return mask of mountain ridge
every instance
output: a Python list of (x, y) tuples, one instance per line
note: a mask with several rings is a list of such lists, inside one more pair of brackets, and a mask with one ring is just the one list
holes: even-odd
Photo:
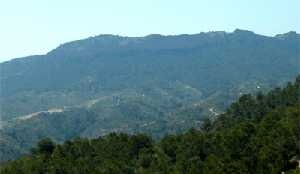
[[(158, 83), (150, 81), (180, 81), (188, 85), (196, 88), (206, 95), (212, 92), (206, 92), (208, 84), (217, 83), (221, 81), (229, 87), (233, 83), (240, 78), (237, 72), (245, 70), (254, 73), (243, 74), (244, 78), (250, 78), (248, 76), (257, 76), (254, 78), (260, 78), (255, 73), (272, 72), (281, 72), (288, 73), (292, 70), (294, 75), (299, 72), (299, 60), (300, 40), (296, 32), (290, 32), (282, 35), (288, 35), (289, 37), (270, 37), (258, 35), (251, 31), (237, 29), (232, 33), (220, 32), (210, 32), (188, 35), (162, 36), (164, 35), (151, 35), (144, 37), (123, 37), (111, 35), (102, 35), (77, 41), (69, 42), (60, 46), (44, 55), (30, 56), (26, 58), (21, 58), (2, 63), (0, 63), (1, 79), (1, 89), (0, 96), (7, 97), (15, 94), (19, 94), (23, 96), (22, 92), (27, 91), (41, 92), (50, 90), (61, 91), (71, 90), (72, 91), (80, 90), (79, 88), (93, 88), (93, 90), (98, 90), (130, 88), (135, 88), (148, 81), (153, 84)], [(216, 75), (220, 76), (227, 73), (230, 77), (230, 81), (224, 80)], [(33, 110), (22, 115), (47, 109), (43, 107), (38, 110)], [(257, 68), (256, 70), (246, 69), (251, 66)], [(196, 73), (204, 74), (197, 76), (192, 76)], [(263, 65), (270, 70), (263, 70)], [(267, 67), (271, 61), (274, 65)], [(51, 105), (50, 108), (55, 108), (57, 105)], [(282, 68), (283, 70), (271, 70)], [(294, 77), (290, 76), (286, 81)], [(218, 75), (218, 71), (223, 72)], [(186, 77), (190, 78), (188, 81)]]
[[(226, 110), (236, 99), (245, 94), (257, 94), (260, 90), (264, 93), (275, 87), (280, 87), (295, 78), (300, 72), (300, 39), (296, 33), (289, 33), (282, 37), (269, 37), (258, 35), (250, 31), (237, 30), (232, 33), (213, 32), (191, 35), (165, 36), (157, 35), (151, 35), (147, 37), (132, 38), (107, 35), (64, 44), (44, 55), (14, 60), (0, 64), (0, 82), (1, 86), (0, 97), (1, 132), (3, 136), (0, 142), (0, 151), (3, 155), (4, 160), (11, 159), (27, 152), (40, 138), (51, 137), (56, 141), (61, 142), (78, 136), (90, 138), (116, 131), (121, 131), (129, 133), (147, 133), (158, 139), (166, 134), (174, 134), (184, 132), (190, 128), (198, 128), (206, 117), (213, 119)], [(66, 111), (49, 113), (45, 112), (54, 108), (61, 109), (67, 107)], [(38, 112), (37, 116), (21, 120), (22, 116)]]
[(250, 30), (240, 29), (235, 29), (235, 30), (231, 32), (225, 31), (213, 31), (203, 32), (192, 34), (176, 34), (172, 35), (154, 34), (150, 34), (143, 36), (127, 36), (112, 34), (100, 34), (98, 35), (85, 38), (71, 41), (61, 44), (57, 47), (44, 54), (32, 55), (27, 56), (23, 57), (13, 58), (13, 59), (1, 62), (0, 63), (6, 63), (11, 61), (15, 61), (26, 58), (30, 58), (38, 56), (42, 56), (47, 55), (55, 50), (60, 47), (66, 45), (73, 44), (77, 42), (84, 41), (92, 39), (111, 37), (112, 38), (116, 38), (121, 39), (119, 38), (128, 39), (136, 39), (157, 38), (171, 37), (190, 36), (196, 36), (203, 35), (207, 34), (213, 36), (220, 36), (240, 33), (241, 34), (250, 35), (263, 36), (261, 37), (271, 38), (288, 39), (290, 35), (291, 36), (296, 36), (298, 39), (300, 36), (300, 34), (295, 31), (291, 31), (284, 33), (280, 34), (276, 34), (273, 36), (258, 34)]

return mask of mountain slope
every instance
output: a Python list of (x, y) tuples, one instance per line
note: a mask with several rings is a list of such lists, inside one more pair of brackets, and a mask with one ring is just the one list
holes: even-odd
[(164, 36), (156, 35), (134, 38), (109, 35), (102, 35), (95, 37), (63, 44), (45, 55), (28, 57), (24, 59), (17, 59), (0, 64), (1, 76), (1, 105), (2, 119), (5, 120), (43, 110), (65, 106), (72, 106), (94, 98), (95, 96), (100, 97), (109, 93), (125, 89), (139, 89), (142, 85), (159, 86), (163, 83), (178, 81), (199, 90), (206, 97), (221, 90), (228, 90), (246, 81), (251, 81), (274, 86), (292, 79), (299, 73), (299, 47), (300, 43), (299, 34), (289, 33), (272, 37), (261, 36), (249, 31), (237, 30), (233, 33), (217, 32), (202, 33), (193, 35)]
[(236, 174), (240, 173), (247, 174), (262, 173), (277, 174), (283, 172), (290, 174), (299, 173), (299, 168), (290, 160), (300, 154), (300, 75), (294, 83), (288, 83), (286, 87), (275, 89), (264, 95), (260, 94), (256, 96), (244, 95), (229, 108), (213, 122), (207, 124), (211, 126), (204, 126), (199, 130), (192, 129), (186, 133), (178, 135), (170, 135), (157, 142), (153, 141), (150, 137), (142, 134), (132, 135), (114, 133), (95, 139), (77, 139), (60, 144), (56, 144), (48, 138), (39, 142), (36, 148), (32, 149), (32, 154), (4, 164), (0, 167), (0, 171), (4, 173), (31, 173), (35, 172), (42, 173), (136, 173), (184, 173), (197, 174), (201, 173), (210, 174)]
[(219, 32), (212, 32), (189, 35), (168, 36), (156, 35), (151, 35), (144, 37), (125, 37), (109, 35), (102, 35), (64, 44), (44, 55), (17, 59), (0, 64), (0, 75), (1, 89), (0, 93), (1, 129), (0, 153), (2, 160), (13, 159), (25, 153), (42, 138), (49, 137), (58, 142), (62, 142), (75, 137), (84, 137), (93, 138), (113, 132), (119, 132), (134, 133), (145, 132), (156, 138), (160, 138), (167, 134), (179, 133), (202, 124), (204, 116), (214, 119), (242, 94), (268, 90), (275, 86), (280, 86), (300, 74), (300, 39), (299, 34), (292, 32), (271, 37), (262, 36), (249, 31), (237, 30), (231, 33)]

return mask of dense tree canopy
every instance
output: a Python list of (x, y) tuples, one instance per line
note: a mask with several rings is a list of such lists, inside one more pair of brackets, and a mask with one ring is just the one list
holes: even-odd
[[(265, 92), (270, 90), (276, 86), (281, 87), (300, 73), (299, 62), (300, 35), (295, 32), (291, 32), (273, 37), (259, 35), (249, 31), (239, 30), (232, 32), (211, 32), (187, 35), (176, 35), (172, 36), (152, 35), (144, 37), (125, 37), (109, 35), (102, 35), (63, 44), (44, 55), (26, 57), (0, 63), (0, 82), (1, 86), (0, 99), (1, 112), (0, 129), (0, 162), (15, 159), (30, 152), (30, 148), (43, 138), (49, 137), (57, 144), (76, 137), (95, 138), (114, 132), (122, 132), (130, 134), (145, 133), (154, 139), (161, 138), (168, 134), (184, 133), (191, 128), (198, 128), (202, 122), (203, 117), (208, 116), (202, 129), (207, 130), (212, 126), (209, 121), (221, 113), (242, 95), (247, 93), (254, 94), (259, 91)], [(273, 95), (268, 97), (275, 99), (271, 103), (257, 102), (254, 96), (246, 95), (240, 99), (239, 105), (235, 104), (228, 112), (253, 119), (259, 119), (278, 102), (283, 102), (274, 90)], [(223, 126), (219, 120), (214, 129), (232, 125), (241, 120), (237, 118), (231, 120), (232, 115), (224, 118), (232, 121)], [(258, 113), (265, 105), (269, 107), (262, 113)], [(286, 102), (294, 103), (293, 99)]]
[(300, 153), (300, 76), (294, 84), (290, 83), (283, 89), (277, 88), (265, 95), (259, 93), (257, 96), (245, 95), (229, 107), (227, 111), (211, 123), (206, 125), (204, 129), (192, 129), (186, 133), (177, 135), (169, 135), (158, 141), (154, 141), (148, 136), (143, 134), (129, 135), (112, 133), (106, 136), (95, 139), (84, 139), (80, 138), (60, 144), (55, 144), (49, 139), (41, 140), (33, 154), (1, 165), (1, 173), (9, 174), (58, 173), (102, 173), (112, 174), (127, 173), (139, 173), (144, 174), (157, 173), (210, 174), (278, 174), (282, 171), (286, 171), (291, 174), (299, 173), (299, 169), (291, 167), (289, 160)]

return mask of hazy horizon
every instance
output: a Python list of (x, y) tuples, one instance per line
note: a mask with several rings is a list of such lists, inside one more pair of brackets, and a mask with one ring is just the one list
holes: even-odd
[(16, 57), (12, 57), (7, 59), (2, 60), (0, 56), (0, 63), (1, 63), (15, 59), (22, 58), (24, 58), (32, 56), (40, 55), (44, 55), (56, 48), (63, 44), (70, 42), (75, 41), (86, 39), (91, 37), (95, 37), (103, 35), (111, 35), (123, 37), (145, 37), (151, 35), (156, 35), (156, 34), (164, 36), (172, 36), (183, 35), (187, 34), (190, 35), (194, 35), (199, 34), (203, 32), (205, 33), (212, 32), (222, 32), (231, 33), (238, 29), (246, 31), (245, 30), (253, 32), (256, 34), (265, 36), (269, 37), (273, 37), (280, 34), (283, 34), (291, 32), (295, 32), (298, 34), (300, 33), (296, 31), (288, 31), (283, 33), (279, 33), (272, 35), (267, 35), (258, 33), (254, 31), (249, 30), (240, 28), (237, 28), (232, 31), (220, 31), (222, 30), (216, 31), (202, 31), (198, 33), (187, 33), (169, 34), (151, 33), (145, 35), (135, 36), (131, 36), (123, 35), (108, 33), (103, 33), (95, 35), (82, 38), (76, 39), (71, 40), (60, 43), (56, 46), (52, 48), (49, 48), (49, 50), (46, 50), (46, 52), (39, 54), (30, 54), (22, 56)]
[(261, 35), (272, 36), (285, 33), (292, 31), (300, 32), (300, 23), (296, 21), (300, 20), (300, 14), (297, 10), (300, 5), (300, 1), (294, 0), (278, 2), (267, 0), (262, 2), (258, 0), (243, 2), (234, 0), (226, 1), (200, 1), (192, 0), (183, 2), (165, 1), (142, 1), (132, 0), (124, 2), (116, 1), (95, 1), (91, 0), (83, 2), (65, 1), (62, 2), (57, 0), (49, 1), (42, 1), (32, 0), (21, 2), (13, 0), (2, 3), (0, 10), (0, 19), (2, 27), (2, 32), (0, 32), (0, 45), (2, 49), (0, 53), (0, 62), (6, 61), (15, 58), (45, 54), (59, 45), (70, 41), (83, 39), (101, 34), (109, 34), (125, 36), (145, 36), (151, 34), (173, 35), (184, 34), (194, 34), (202, 32), (217, 31), (221, 31), (232, 32), (237, 28), (245, 30), (249, 30)]

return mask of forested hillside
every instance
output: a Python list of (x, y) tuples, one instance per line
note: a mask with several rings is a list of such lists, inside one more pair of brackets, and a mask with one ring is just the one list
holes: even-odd
[[(177, 35), (173, 36), (151, 35), (143, 37), (126, 37), (111, 35), (102, 35), (63, 44), (46, 54), (15, 59), (7, 62), (0, 63), (0, 136), (0, 161), (6, 161), (29, 153), (29, 149), (42, 139), (49, 136), (55, 143), (62, 143), (75, 137), (88, 138), (94, 138), (114, 132), (121, 132), (131, 134), (145, 133), (156, 140), (161, 138), (168, 134), (176, 134), (185, 132), (191, 128), (199, 128), (206, 119), (215, 120), (237, 99), (244, 94), (255, 94), (259, 91), (266, 92), (275, 87), (280, 87), (296, 77), (300, 72), (300, 36), (295, 31), (270, 37), (256, 34), (250, 31), (236, 29), (234, 32), (211, 32), (188, 35)], [(252, 103), (248, 95), (240, 99)], [(224, 123), (218, 123), (218, 127), (222, 127)], [(233, 119), (231, 124), (235, 125)]]
[[(14, 118), (37, 112), (55, 108), (60, 108), (79, 105), (87, 101), (113, 94), (127, 89), (132, 90), (139, 90), (144, 87), (152, 87), (165, 88), (179, 82), (185, 86), (193, 88), (202, 94), (202, 100), (215, 96), (227, 94), (230, 90), (245, 86), (246, 90), (258, 87), (263, 88), (282, 84), (294, 78), (299, 72), (299, 52), (300, 38), (298, 33), (291, 32), (273, 37), (261, 36), (250, 31), (236, 30), (232, 33), (220, 32), (212, 32), (189, 35), (166, 36), (158, 35), (151, 35), (144, 37), (125, 37), (110, 35), (102, 35), (64, 44), (44, 55), (16, 59), (0, 64), (1, 79), (1, 87), (0, 100), (2, 121), (12, 120)], [(235, 96), (228, 96), (226, 100), (233, 100)]]
[(199, 129), (192, 129), (186, 133), (177, 135), (168, 135), (159, 141), (155, 141), (150, 137), (143, 134), (129, 135), (122, 133), (118, 134), (114, 133), (91, 140), (79, 138), (60, 144), (56, 144), (50, 139), (45, 139), (39, 142), (37, 147), (32, 149), (31, 155), (1, 165), (1, 172), (6, 174), (25, 173), (79, 173), (129, 173), (156, 173), (225, 174), (278, 174), (284, 171), (291, 174), (296, 174), (300, 172), (290, 160), (300, 154), (300, 75), (294, 83), (289, 83), (283, 88), (277, 88), (266, 94), (248, 95), (243, 95), (215, 120), (206, 120)]

